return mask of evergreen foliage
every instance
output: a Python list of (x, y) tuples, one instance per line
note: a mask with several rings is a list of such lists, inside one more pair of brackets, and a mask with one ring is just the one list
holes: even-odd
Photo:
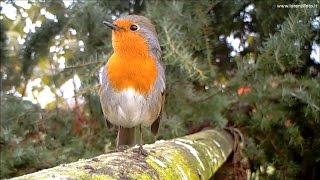
[[(249, 61), (250, 56), (245, 57), (240, 61), (238, 61), (239, 66), (237, 74), (231, 84), (238, 86), (245, 85), (250, 87), (253, 91), (243, 96), (239, 97), (237, 102), (233, 106), (235, 107), (229, 115), (232, 121), (239, 126), (248, 137), (248, 147), (246, 148), (247, 154), (254, 163), (256, 167), (261, 165), (271, 164), (277, 168), (275, 176), (282, 179), (289, 177), (305, 177), (314, 178), (320, 174), (308, 176), (319, 168), (319, 159), (320, 155), (318, 150), (320, 143), (316, 140), (320, 138), (318, 132), (320, 116), (320, 91), (319, 71), (314, 75), (312, 71), (313, 66), (307, 66), (310, 62), (310, 49), (308, 49), (308, 45), (313, 38), (318, 36), (320, 30), (313, 31), (310, 19), (315, 16), (313, 10), (303, 9), (295, 13), (291, 12), (281, 26), (279, 31), (264, 41), (263, 46), (260, 50), (259, 56), (253, 64), (244, 63)], [(319, 64), (314, 64), (316, 66), (319, 68)]]
[[(167, 83), (165, 115), (162, 121), (158, 138), (168, 139), (195, 132), (208, 127), (236, 127), (243, 138), (235, 154), (237, 161), (233, 163), (248, 176), (256, 175), (263, 179), (315, 179), (320, 176), (320, 132), (320, 68), (319, 57), (310, 57), (313, 47), (319, 48), (320, 38), (319, 9), (311, 8), (277, 8), (278, 4), (316, 4), (320, 7), (319, 1), (230, 1), (216, 0), (186, 1), (156, 0), (151, 1), (135, 0), (107, 1), (102, 0), (76, 1), (66, 8), (62, 0), (32, 1), (30, 9), (23, 9), (13, 1), (4, 2), (18, 9), (16, 19), (12, 20), (1, 14), (0, 44), (1, 60), (1, 127), (0, 140), (1, 162), (1, 178), (16, 176), (84, 158), (92, 157), (112, 149), (116, 134), (114, 129), (106, 130), (98, 96), (99, 82), (99, 73), (112, 51), (110, 30), (104, 27), (102, 20), (111, 21), (115, 18), (127, 14), (140, 14), (149, 17), (156, 26), (162, 50), (162, 62), (165, 66)], [(48, 88), (56, 99), (42, 107), (40, 93)], [(24, 32), (24, 28), (28, 17), (34, 24), (39, 20), (42, 24), (33, 32)], [(68, 88), (73, 89), (74, 96), (65, 100), (64, 84), (69, 84)], [(153, 141), (152, 135), (147, 131), (147, 144)], [(54, 18), (45, 18), (44, 11), (54, 14)], [(230, 173), (233, 178), (236, 173), (232, 169)], [(77, 84), (77, 78), (81, 81), (80, 89)], [(32, 81), (41, 82), (32, 86)], [(29, 102), (31, 95), (33, 103)]]

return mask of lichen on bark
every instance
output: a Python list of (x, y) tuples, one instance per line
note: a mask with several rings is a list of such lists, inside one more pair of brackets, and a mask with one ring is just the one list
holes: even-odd
[(161, 140), (151, 144), (144, 145), (144, 147), (149, 153), (147, 157), (139, 154), (133, 151), (135, 147), (122, 152), (117, 152), (105, 154), (86, 160), (80, 160), (76, 162), (68, 164), (63, 164), (56, 167), (44, 170), (34, 173), (14, 178), (14, 180), (27, 179), (90, 179), (94, 180), (105, 179), (140, 179), (144, 180), (163, 179), (209, 179), (226, 160), (232, 150), (233, 140), (227, 132), (220, 130), (210, 129), (183, 137), (170, 140)]

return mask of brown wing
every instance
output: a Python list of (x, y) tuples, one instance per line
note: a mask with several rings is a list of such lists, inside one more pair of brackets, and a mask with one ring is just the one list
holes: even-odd
[(156, 135), (158, 132), (159, 127), (161, 118), (162, 118), (162, 115), (164, 107), (165, 98), (165, 94), (166, 93), (162, 92), (161, 99), (162, 102), (160, 111), (159, 115), (156, 120), (152, 123), (151, 127), (151, 131), (153, 135)]
[(109, 129), (113, 128), (113, 125), (109, 122), (107, 118), (105, 118), (105, 121), (107, 129)]
[(109, 129), (113, 128), (113, 126), (107, 118), (105, 112), (105, 111), (107, 108), (107, 104), (104, 100), (103, 96), (105, 97), (106, 95), (104, 90), (106, 90), (108, 88), (109, 84), (108, 77), (107, 79), (106, 67), (104, 66), (102, 73), (102, 80), (99, 92), (100, 98), (100, 102), (103, 114), (104, 114), (104, 117), (107, 129)]

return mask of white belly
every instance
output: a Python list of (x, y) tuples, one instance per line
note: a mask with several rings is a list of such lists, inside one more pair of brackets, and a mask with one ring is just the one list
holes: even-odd
[(118, 101), (117, 105), (111, 109), (107, 112), (108, 120), (113, 124), (124, 127), (132, 127), (140, 125), (143, 121), (145, 121), (148, 117), (145, 113), (146, 109), (147, 111), (146, 99), (144, 96), (136, 92), (131, 88), (122, 91), (115, 94), (115, 97)]

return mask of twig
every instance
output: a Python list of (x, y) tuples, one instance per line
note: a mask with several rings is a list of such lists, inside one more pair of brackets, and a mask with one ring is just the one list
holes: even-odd
[[(291, 92), (290, 95), (300, 100), (305, 101), (307, 101), (305, 99), (301, 97), (297, 94), (293, 92)], [(318, 111), (320, 111), (320, 107), (315, 104), (315, 103), (312, 102), (308, 103)]]
[[(199, 75), (202, 79), (206, 79), (206, 77), (203, 73), (201, 69), (200, 69), (196, 66), (189, 60), (185, 60), (185, 59), (181, 53), (179, 53), (173, 43), (169, 34), (170, 34), (169, 32), (170, 30), (168, 31), (167, 27), (165, 27), (163, 28), (166, 35), (166, 38), (168, 42), (168, 44), (172, 52), (179, 56), (181, 60), (185, 61), (183, 62), (191, 66)], [(174, 27), (173, 25), (172, 29)]]
[(105, 62), (106, 61), (97, 61), (95, 62), (91, 62), (82, 64), (72, 65), (64, 68), (65, 70), (75, 68), (80, 68), (88, 66), (94, 64), (101, 64)]

